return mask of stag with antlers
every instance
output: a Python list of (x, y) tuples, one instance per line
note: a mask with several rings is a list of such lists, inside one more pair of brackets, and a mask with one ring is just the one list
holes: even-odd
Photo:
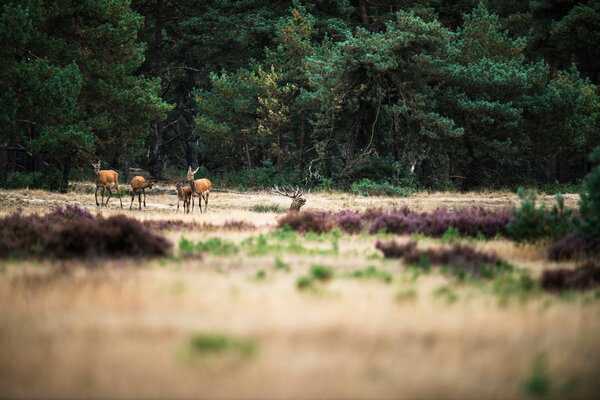
[(303, 191), (298, 188), (294, 189), (290, 187), (282, 187), (281, 189), (277, 186), (273, 187), (273, 191), (281, 195), (292, 198), (293, 200), (289, 208), (289, 212), (298, 212), (302, 206), (306, 203), (306, 199), (302, 198)]

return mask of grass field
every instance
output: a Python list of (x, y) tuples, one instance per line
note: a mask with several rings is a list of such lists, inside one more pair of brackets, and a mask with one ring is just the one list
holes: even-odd
[[(130, 197), (123, 197), (124, 211), (113, 195), (108, 208), (97, 208), (88, 187), (79, 187), (66, 195), (32, 190), (0, 191), (0, 216), (14, 212), (45, 213), (56, 207), (71, 203), (103, 215), (124, 214), (143, 220), (182, 220), (206, 225), (197, 230), (162, 232), (174, 244), (172, 256), (157, 259), (35, 260), (3, 260), (0, 269), (0, 397), (14, 398), (414, 398), (469, 399), (498, 398), (600, 398), (600, 295), (599, 291), (550, 293), (520, 285), (519, 276), (538, 277), (544, 268), (575, 267), (575, 262), (547, 262), (543, 244), (517, 245), (505, 239), (467, 241), (480, 250), (493, 251), (517, 268), (510, 280), (459, 279), (434, 269), (428, 272), (383, 258), (374, 243), (391, 235), (333, 234), (277, 237), (276, 224), (289, 205), (289, 199), (268, 193), (212, 192), (207, 213), (175, 213), (177, 198), (166, 190), (148, 194), (146, 209), (129, 211)], [(508, 192), (420, 194), (408, 198), (362, 197), (341, 193), (306, 194), (307, 208), (335, 211), (346, 209), (362, 211), (369, 207), (391, 208), (406, 205), (415, 210), (452, 209), (475, 205), (498, 209), (518, 204), (517, 196)], [(222, 242), (199, 253), (185, 255), (182, 238), (193, 244)], [(251, 222), (255, 229), (224, 230), (223, 223), (233, 220)], [(447, 245), (442, 239), (419, 238), (419, 247), (435, 248)], [(566, 195), (567, 206), (576, 207), (578, 196)], [(258, 247), (259, 240), (268, 240), (272, 247)], [(410, 237), (395, 237), (404, 242)]]

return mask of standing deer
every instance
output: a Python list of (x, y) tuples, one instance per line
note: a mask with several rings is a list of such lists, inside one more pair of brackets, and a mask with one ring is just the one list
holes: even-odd
[[(110, 186), (114, 185), (120, 200), (121, 208), (123, 208), (122, 201), (118, 185), (118, 173), (113, 170), (100, 170), (101, 161), (99, 160), (97, 164), (92, 163), (94, 170), (94, 178), (96, 186), (95, 195), (96, 206), (105, 206), (107, 205), (112, 194)], [(102, 187), (102, 205), (98, 204), (97, 197), (97, 192), (100, 187)], [(108, 197), (106, 203), (104, 203), (104, 194), (105, 190), (108, 190)]]
[(176, 184), (176, 189), (178, 200), (177, 209), (177, 213), (179, 209), (179, 205), (180, 201), (183, 201), (183, 207), (186, 212), (189, 213), (190, 209), (190, 200), (192, 196), (192, 191), (191, 187), (186, 186), (182, 186), (182, 183), (178, 182)]
[(190, 166), (187, 173), (187, 180), (189, 183), (192, 190), (192, 211), (193, 213), (194, 204), (193, 197), (199, 197), (199, 204), (200, 212), (202, 212), (201, 202), (204, 197), (205, 203), (205, 213), (207, 210), (208, 200), (212, 184), (209, 180), (204, 178), (202, 179), (194, 180), (194, 174), (198, 171), (199, 167), (193, 172)]
[(132, 208), (132, 204), (134, 200), (135, 195), (138, 195), (139, 206), (139, 210), (141, 210), (141, 194), (144, 193), (144, 207), (146, 207), (146, 197), (145, 188), (152, 188), (154, 183), (145, 181), (145, 178), (141, 176), (136, 176), (131, 179), (130, 185), (131, 183), (131, 198), (130, 211)]
[(289, 212), (298, 212), (302, 206), (306, 203), (306, 199), (302, 198), (303, 191), (297, 188), (293, 189), (289, 187), (283, 187), (280, 189), (276, 185), (273, 190), (273, 191), (281, 195), (292, 198), (293, 200), (289, 208)]

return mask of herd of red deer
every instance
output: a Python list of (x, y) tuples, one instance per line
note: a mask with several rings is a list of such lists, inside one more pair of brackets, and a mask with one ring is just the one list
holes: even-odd
[[(188, 214), (190, 211), (190, 202), (193, 213), (194, 205), (193, 197), (198, 197), (198, 205), (202, 214), (202, 201), (204, 198), (205, 206), (205, 213), (207, 210), (208, 200), (212, 184), (210, 180), (204, 178), (195, 180), (194, 175), (199, 168), (194, 171), (189, 166), (186, 178), (186, 182), (176, 182), (176, 194), (178, 199), (177, 212), (179, 211), (180, 202), (183, 201), (183, 208)], [(118, 184), (118, 173), (113, 170), (101, 170), (101, 161), (99, 160), (97, 164), (92, 163), (94, 170), (94, 178), (96, 187), (95, 194), (96, 206), (106, 206), (112, 194), (111, 187), (114, 186), (122, 208), (123, 206)], [(141, 210), (141, 195), (144, 195), (143, 207), (146, 207), (146, 194), (145, 189), (153, 187), (154, 183), (147, 181), (141, 176), (134, 176), (131, 180), (131, 196), (130, 211), (132, 208), (133, 202), (136, 195), (138, 196), (139, 210)], [(303, 191), (298, 188), (294, 189), (287, 187), (279, 188), (275, 186), (273, 191), (277, 193), (293, 199), (289, 211), (298, 211), (307, 201), (302, 197)], [(97, 198), (98, 189), (102, 188), (101, 203), (99, 204)], [(104, 194), (107, 189), (108, 197), (104, 204)], [(188, 185), (184, 185), (187, 181)]]

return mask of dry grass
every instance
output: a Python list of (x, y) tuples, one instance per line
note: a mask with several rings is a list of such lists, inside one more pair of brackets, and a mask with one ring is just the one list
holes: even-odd
[[(547, 374), (550, 398), (598, 398), (597, 378), (600, 368), (600, 302), (589, 293), (563, 299), (551, 294), (539, 294), (527, 301), (502, 304), (487, 284), (458, 284), (437, 272), (418, 276), (396, 262), (375, 257), (374, 236), (342, 236), (338, 255), (305, 255), (285, 254), (248, 257), (241, 253), (223, 257), (205, 253), (201, 259), (143, 261), (142, 266), (135, 260), (100, 260), (90, 269), (77, 262), (9, 261), (0, 270), (0, 398), (297, 398), (529, 398), (522, 385), (532, 373), (532, 362), (540, 353), (548, 356)], [(212, 193), (207, 214), (175, 214), (176, 198), (167, 194), (147, 196), (148, 209), (140, 211), (123, 211), (140, 219), (177, 219), (218, 224), (232, 219), (248, 221), (260, 226), (258, 232), (169, 232), (168, 237), (177, 243), (182, 236), (198, 241), (217, 236), (239, 243), (247, 237), (272, 229), (281, 214), (251, 212), (251, 206), (262, 203), (288, 205), (287, 199), (265, 193)], [(516, 196), (502, 193), (482, 195), (479, 201), (476, 194), (419, 195), (409, 199), (356, 197), (346, 194), (307, 195), (309, 207), (331, 210), (408, 205), (414, 209), (429, 210), (441, 205), (456, 207), (474, 204), (503, 207), (517, 201)], [(0, 214), (22, 209), (24, 213), (47, 211), (49, 207), (78, 201), (86, 208), (106, 214), (119, 214), (118, 199), (102, 210), (95, 207), (92, 193), (53, 194), (39, 191), (0, 191)], [(227, 353), (202, 356), (190, 354), (189, 339), (196, 332), (219, 333), (253, 341), (258, 347), (257, 353), (246, 358)], [(538, 275), (544, 267), (555, 265), (544, 260), (543, 246), (519, 246), (500, 240), (476, 244)], [(314, 264), (332, 266), (338, 277), (314, 291), (299, 291), (294, 282)], [(393, 283), (344, 278), (345, 273), (371, 265), (394, 274)], [(275, 269), (275, 256), (290, 266), (291, 272)], [(423, 240), (422, 246), (440, 246), (439, 241)], [(452, 292), (454, 299), (449, 300), (440, 287)], [(265, 271), (265, 279), (255, 279), (259, 270)], [(171, 206), (167, 210), (152, 204)]]

